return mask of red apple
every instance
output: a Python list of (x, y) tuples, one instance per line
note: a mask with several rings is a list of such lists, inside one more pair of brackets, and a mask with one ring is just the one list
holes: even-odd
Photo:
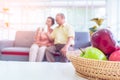
[(91, 43), (93, 47), (95, 47), (99, 49), (104, 53), (108, 55), (110, 54), (116, 50), (120, 49), (120, 47), (119, 47), (117, 42), (113, 35), (113, 34), (110, 30), (106, 29), (101, 29), (99, 30), (94, 33), (93, 34), (91, 37)]
[(109, 60), (112, 61), (120, 61), (120, 50), (118, 50), (114, 52), (110, 55)]

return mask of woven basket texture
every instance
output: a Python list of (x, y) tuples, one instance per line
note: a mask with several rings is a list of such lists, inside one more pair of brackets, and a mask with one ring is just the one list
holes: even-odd
[(79, 51), (75, 52), (77, 51), (69, 51), (67, 54), (68, 59), (71, 61), (75, 69), (77, 74), (80, 76), (84, 77), (90, 80), (120, 80), (120, 62), (110, 61), (105, 61), (90, 59), (85, 58), (81, 57), (80, 56)]

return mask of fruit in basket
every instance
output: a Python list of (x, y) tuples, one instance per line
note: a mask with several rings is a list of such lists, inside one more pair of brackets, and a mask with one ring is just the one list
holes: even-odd
[(120, 61), (120, 50), (116, 50), (118, 51), (115, 51), (110, 55), (109, 60), (112, 61)]
[(107, 29), (101, 29), (97, 31), (91, 36), (91, 42), (92, 46), (97, 48), (101, 50), (102, 52), (106, 54), (110, 54), (116, 50), (120, 49), (120, 47), (119, 47), (117, 42), (111, 31)]
[(94, 47), (88, 47), (84, 50), (80, 50), (82, 51), (82, 54), (79, 55), (82, 57), (92, 59), (103, 60), (107, 60), (107, 59), (103, 52), (98, 49)]

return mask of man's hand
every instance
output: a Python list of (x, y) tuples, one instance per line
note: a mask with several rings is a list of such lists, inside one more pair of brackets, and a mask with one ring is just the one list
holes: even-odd
[(70, 46), (73, 40), (73, 37), (69, 37), (67, 42), (65, 46), (61, 49), (61, 53), (66, 57), (66, 52), (67, 54), (68, 49)]
[(66, 54), (68, 50), (68, 46), (65, 45), (61, 50), (60, 52), (61, 52), (64, 57), (66, 57)]

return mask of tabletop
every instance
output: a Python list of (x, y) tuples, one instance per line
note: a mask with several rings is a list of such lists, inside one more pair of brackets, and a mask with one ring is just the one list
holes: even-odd
[(70, 62), (68, 63), (61, 63), (57, 62), (53, 63), (47, 62), (20, 62), (4, 61), (0, 61), (0, 80), (88, 80), (83, 78), (75, 74), (75, 70), (73, 66)]

